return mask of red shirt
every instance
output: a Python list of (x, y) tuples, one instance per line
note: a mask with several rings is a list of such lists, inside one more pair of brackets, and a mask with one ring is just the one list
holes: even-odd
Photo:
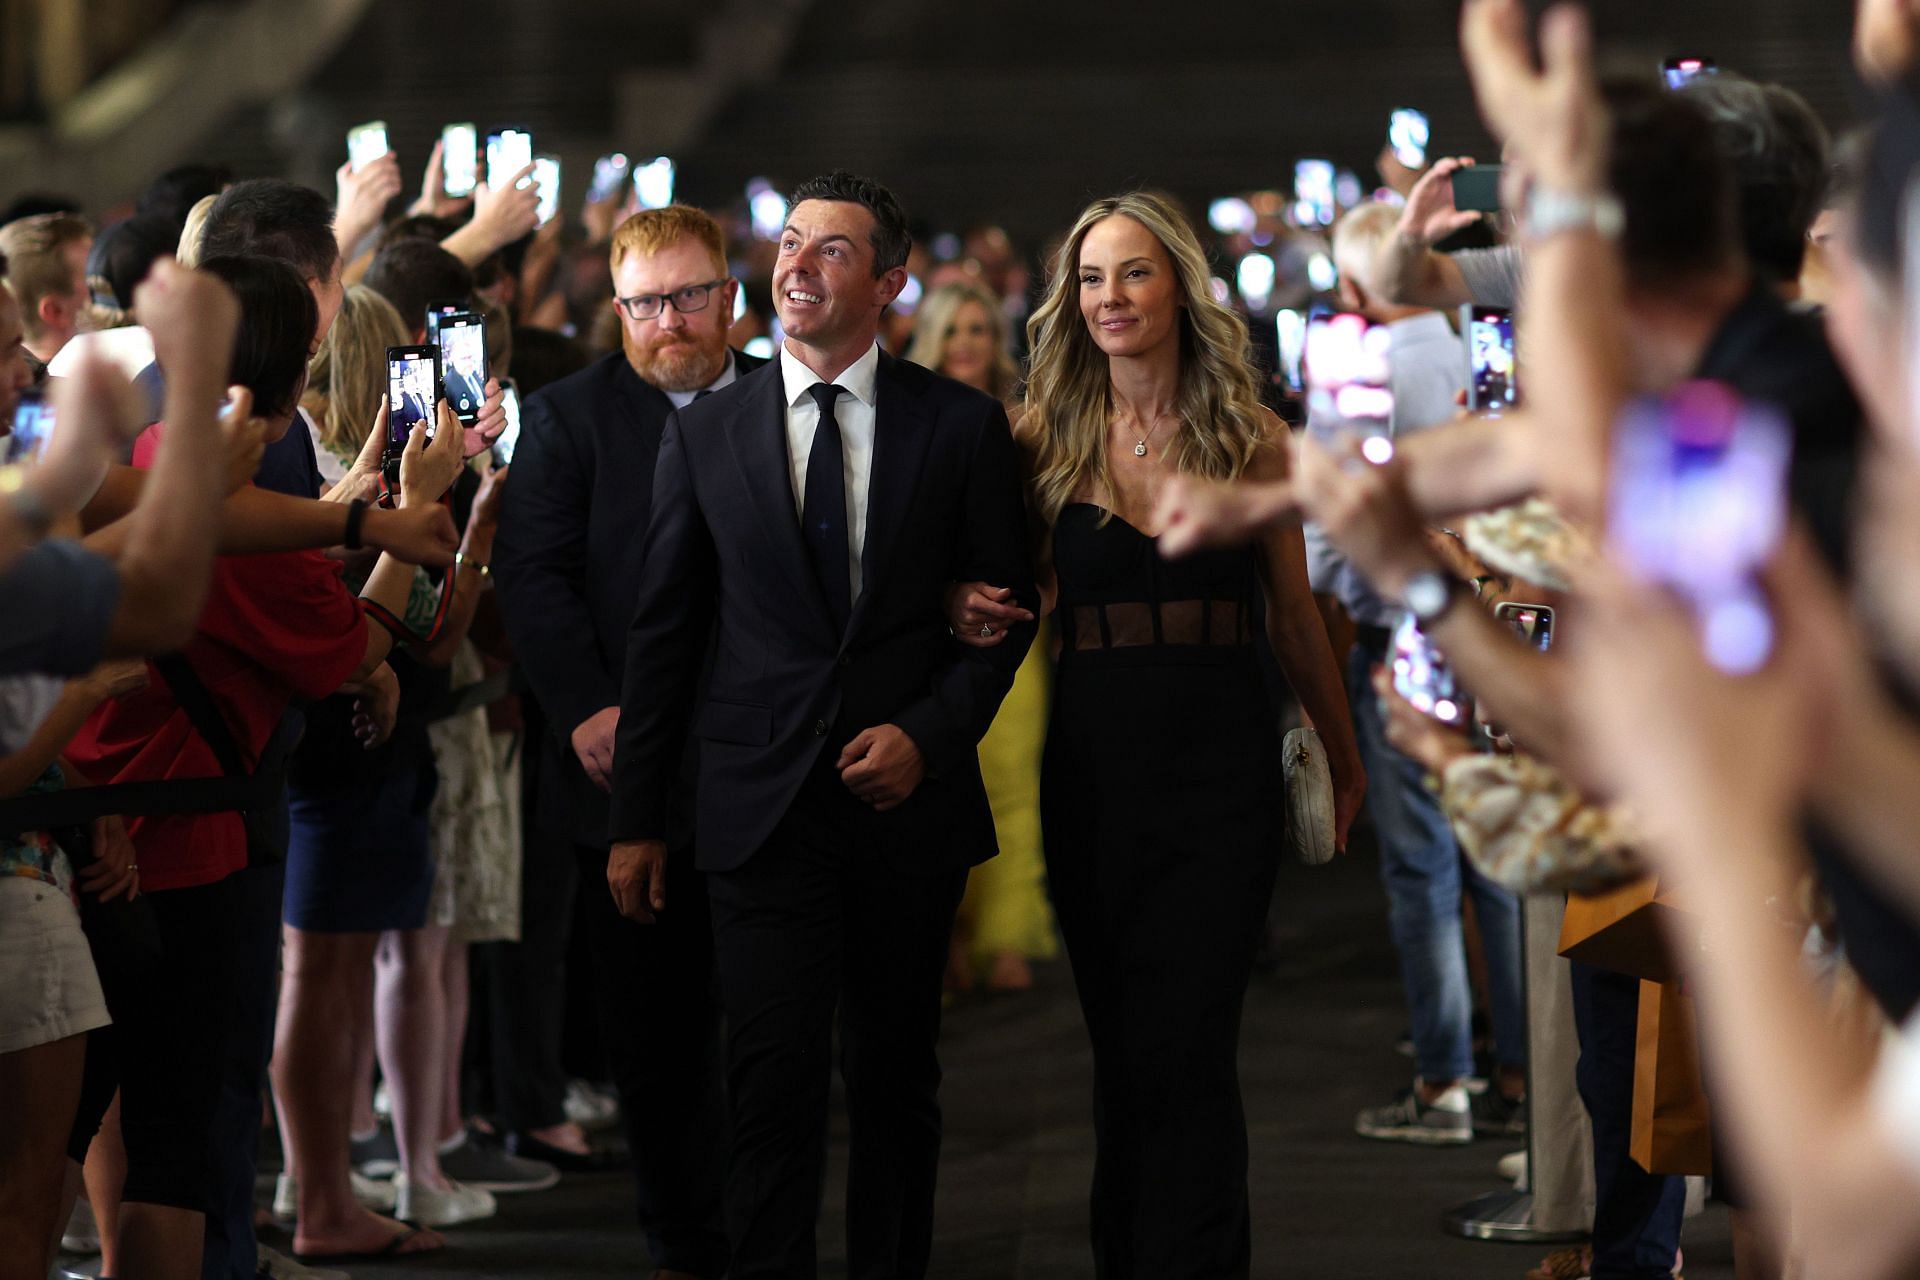
[[(361, 602), (343, 584), (340, 566), (317, 551), (217, 557), (208, 599), (196, 634), (183, 653), (225, 717), (249, 763), (258, 756), (293, 699), (314, 700), (333, 693), (357, 669), (365, 654), (366, 628)], [(65, 754), (92, 782), (105, 783), (219, 776), (219, 764), (159, 674), (150, 667), (148, 689), (103, 704), (88, 720)], [(247, 865), (247, 842), (240, 814), (129, 817), (128, 826), (139, 857), (143, 889), (163, 890), (215, 883)], [(162, 425), (144, 432), (135, 446), (134, 466), (149, 466)]]

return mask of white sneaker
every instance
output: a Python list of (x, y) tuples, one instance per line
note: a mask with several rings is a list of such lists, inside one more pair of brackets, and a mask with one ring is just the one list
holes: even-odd
[(620, 1118), (620, 1105), (616, 1094), (609, 1090), (604, 1090), (586, 1081), (576, 1079), (569, 1082), (563, 1102), (563, 1110), (566, 1118), (588, 1132), (603, 1130), (617, 1123)]
[(445, 1192), (413, 1185), (404, 1172), (395, 1175), (396, 1204), (394, 1215), (401, 1220), (423, 1226), (442, 1227), (488, 1218), (497, 1213), (497, 1202), (491, 1192), (452, 1181)]
[(350, 1280), (349, 1274), (345, 1271), (309, 1267), (264, 1245), (259, 1245), (257, 1249), (258, 1261), (256, 1275), (261, 1280)]
[[(396, 1204), (396, 1193), (392, 1182), (365, 1177), (356, 1171), (349, 1170), (350, 1182), (355, 1200), (364, 1207), (377, 1213), (392, 1214)], [(277, 1178), (272, 1210), (274, 1217), (283, 1220), (295, 1220), (298, 1209), (298, 1184), (292, 1173), (281, 1173)]]
[(1514, 1184), (1516, 1190), (1525, 1190), (1528, 1173), (1528, 1154), (1525, 1150), (1509, 1153), (1501, 1158), (1497, 1166), (1497, 1173), (1501, 1178)]

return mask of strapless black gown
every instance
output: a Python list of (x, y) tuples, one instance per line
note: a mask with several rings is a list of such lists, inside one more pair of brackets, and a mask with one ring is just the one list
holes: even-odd
[(1049, 884), (1094, 1050), (1097, 1151), (1091, 1230), (1098, 1275), (1104, 1279), (1247, 1276), (1249, 1269), (1247, 1141), (1236, 1066), (1241, 1014), (1281, 846), (1281, 748), (1275, 711), (1254, 645), (1259, 590), (1255, 555), (1248, 549), (1202, 553), (1180, 561), (1163, 560), (1153, 539), (1094, 505), (1072, 503), (1062, 511), (1053, 538), (1061, 645), (1043, 772), (1042, 805)]

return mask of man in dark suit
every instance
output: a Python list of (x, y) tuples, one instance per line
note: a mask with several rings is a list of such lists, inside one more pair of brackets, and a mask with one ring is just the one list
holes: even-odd
[[(685, 901), (668, 853), (671, 799), (689, 725), (699, 742), (695, 857), (707, 876), (724, 1008), (734, 1135), (726, 1194), (732, 1280), (813, 1276), (836, 1005), (851, 1133), (848, 1208), (849, 1275), (910, 1280), (928, 1267), (940, 1132), (936, 1044), (947, 943), (968, 866), (995, 853), (994, 828), (975, 753), (1032, 637), (1031, 626), (993, 650), (968, 649), (948, 633), (941, 602), (948, 586), (992, 565), (1029, 608), (1037, 603), (1015, 452), (1004, 411), (992, 398), (878, 352), (879, 319), (903, 286), (909, 241), (901, 207), (880, 185), (839, 172), (798, 188), (774, 268), (774, 301), (786, 339), (776, 362), (674, 415), (662, 442), (622, 694), (611, 827), (610, 885), (624, 913), (660, 928), (703, 904)], [(680, 1103), (661, 1096), (653, 1114), (665, 1117)]]
[[(513, 648), (552, 729), (539, 768), (535, 823), (572, 847), (588, 889), (586, 905), (604, 1030), (629, 1128), (644, 1227), (660, 1274), (718, 1279), (727, 1267), (720, 1201), (725, 1134), (710, 930), (701, 878), (692, 867), (688, 822), (675, 817), (670, 879), (689, 908), (648, 929), (621, 917), (605, 890), (609, 782), (627, 631), (638, 591), (656, 456), (670, 414), (763, 363), (726, 346), (739, 282), (729, 278), (721, 230), (709, 215), (681, 205), (638, 213), (615, 232), (611, 255), (624, 349), (529, 397), (492, 566)], [(506, 1098), (515, 1149), (579, 1169), (563, 1143), (581, 1144), (553, 1096), (524, 1100), (517, 1097), (509, 1081)], [(546, 992), (554, 1018), (535, 1040), (552, 1052), (559, 1042), (559, 989)]]

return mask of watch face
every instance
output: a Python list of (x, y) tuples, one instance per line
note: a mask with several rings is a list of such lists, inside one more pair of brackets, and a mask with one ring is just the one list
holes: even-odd
[(1448, 598), (1448, 591), (1445, 579), (1439, 574), (1429, 572), (1418, 575), (1408, 581), (1406, 589), (1406, 604), (1415, 617), (1429, 617), (1444, 607)]

